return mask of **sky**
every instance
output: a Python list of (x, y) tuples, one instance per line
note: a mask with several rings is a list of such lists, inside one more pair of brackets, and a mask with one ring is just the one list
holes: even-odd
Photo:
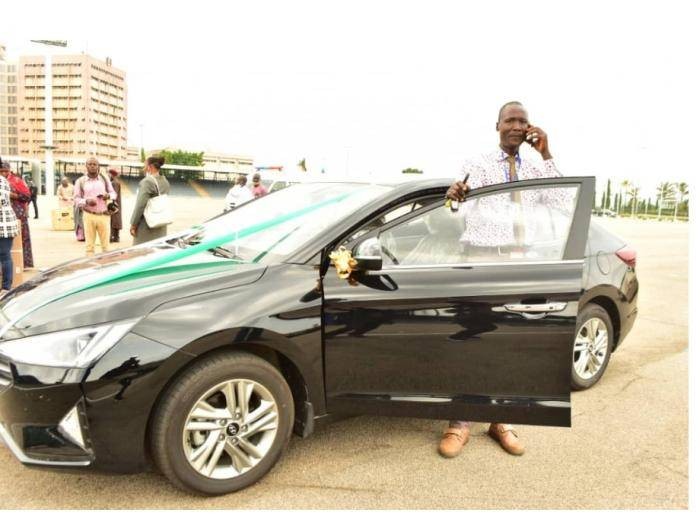
[[(653, 196), (658, 182), (692, 182), (699, 167), (690, 160), (699, 116), (694, 96), (699, 89), (696, 74), (700, 44), (694, 21), (698, 19), (694, 2), (575, 2), (534, 1), (524, 2), (370, 1), (200, 2), (13, 2), (4, 6), (6, 22), (0, 35), (10, 57), (44, 52), (28, 39), (68, 39), (71, 52), (85, 52), (99, 58), (112, 57), (113, 65), (127, 72), (129, 144), (150, 149), (166, 146), (249, 155), (257, 165), (283, 165), (288, 169), (305, 157), (311, 170), (325, 169), (330, 176), (367, 175), (379, 178), (399, 175), (404, 168), (419, 168), (429, 176), (456, 177), (464, 159), (495, 149), (499, 141), (495, 126), (499, 106), (509, 100), (523, 101), (533, 124), (548, 132), (552, 154), (564, 175), (595, 175), (599, 182), (629, 180), (641, 187), (643, 197)], [(536, 161), (540, 155), (525, 147), (523, 155)]]

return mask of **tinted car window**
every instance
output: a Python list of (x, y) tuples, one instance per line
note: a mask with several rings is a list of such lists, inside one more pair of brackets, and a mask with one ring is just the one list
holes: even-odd
[(545, 187), (521, 189), (508, 193), (492, 193), (469, 199), (455, 212), (441, 205), (380, 233), (380, 247), (386, 258), (387, 266), (413, 266), (492, 261), (522, 261), (561, 260), (567, 242), (575, 208), (578, 186), (566, 187)]

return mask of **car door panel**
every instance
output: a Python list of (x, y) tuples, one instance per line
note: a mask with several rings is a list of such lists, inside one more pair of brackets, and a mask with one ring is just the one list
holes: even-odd
[[(413, 402), (403, 401), (401, 414), (408, 416), (487, 420), (498, 413), (500, 421), (568, 425), (569, 372), (549, 373), (561, 362), (570, 362), (571, 346), (557, 346), (563, 334), (567, 343), (576, 319), (582, 262), (560, 264), (548, 273), (529, 265), (484, 269), (472, 268), (425, 271), (420, 277), (410, 270), (398, 270), (366, 277), (381, 278), (381, 284), (397, 286), (392, 290), (379, 290), (366, 281), (351, 290), (343, 279), (326, 278), (325, 335), (333, 344), (326, 347), (326, 381), (329, 410), (358, 410), (382, 414), (389, 402), (410, 398)], [(567, 303), (565, 309), (533, 323), (523, 315), (503, 310), (504, 305), (540, 301)], [(540, 410), (542, 414), (523, 421), (510, 413), (514, 404), (527, 412)], [(506, 290), (502, 285), (519, 284), (517, 288)], [(343, 298), (335, 298), (334, 292), (343, 292)], [(528, 282), (519, 281), (523, 275), (528, 275)]]
[[(580, 188), (570, 234), (561, 260), (396, 267), (356, 275), (356, 283), (351, 284), (337, 277), (332, 269), (324, 277), (324, 338), (327, 404), (330, 411), (564, 426), (570, 426), (570, 372), (572, 347), (583, 274), (583, 250), (588, 227), (592, 182), (584, 177), (575, 179), (541, 181), (535, 184), (576, 184)], [(588, 201), (588, 212), (580, 205)], [(497, 186), (488, 191), (502, 191)]]

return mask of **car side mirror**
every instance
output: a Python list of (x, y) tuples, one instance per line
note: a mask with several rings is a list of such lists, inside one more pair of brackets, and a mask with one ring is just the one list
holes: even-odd
[(357, 270), (362, 271), (378, 271), (382, 269), (382, 259), (379, 241), (377, 237), (372, 237), (361, 242), (353, 251), (353, 257), (357, 262)]

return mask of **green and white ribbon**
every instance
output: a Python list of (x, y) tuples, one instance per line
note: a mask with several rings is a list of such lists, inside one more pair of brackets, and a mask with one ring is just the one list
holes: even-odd
[[(156, 257), (134, 267), (129, 267), (87, 284), (41, 302), (29, 310), (9, 321), (0, 331), (0, 338), (8, 330), (24, 318), (37, 310), (57, 301), (84, 291), (109, 284), (169, 263), (245, 238), (295, 219), (302, 217), (325, 207), (336, 204), (357, 193), (353, 192), (337, 196), (333, 198), (271, 219), (267, 221), (260, 223), (198, 243), (183, 249), (179, 249), (164, 256)], [(249, 263), (256, 263), (276, 245), (290, 235), (288, 233)], [(238, 264), (247, 263), (238, 261)]]

